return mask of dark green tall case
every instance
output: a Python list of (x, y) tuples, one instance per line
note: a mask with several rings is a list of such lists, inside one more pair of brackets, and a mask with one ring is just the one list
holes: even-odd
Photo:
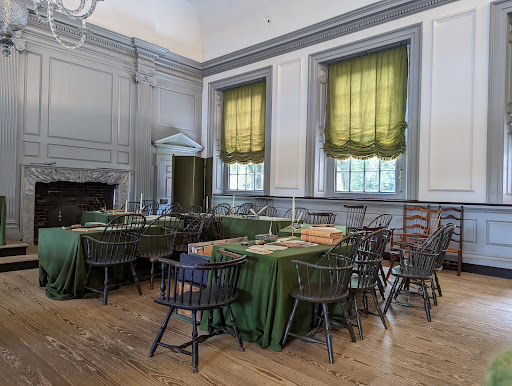
[(205, 196), (209, 197), (208, 201), (211, 205), (212, 183), (211, 184), (212, 173), (212, 164), (211, 159), (204, 159), (199, 157), (189, 156), (173, 156), (173, 193), (172, 200), (181, 204), (183, 208), (193, 205), (197, 205), (202, 206), (204, 210), (206, 205)]

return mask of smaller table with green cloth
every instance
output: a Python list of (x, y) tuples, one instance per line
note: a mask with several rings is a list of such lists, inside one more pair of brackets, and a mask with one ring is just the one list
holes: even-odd
[(0, 196), (0, 246), (2, 246), (6, 244), (5, 234), (6, 226), (6, 200), (5, 196)]
[[(39, 228), (38, 246), (39, 266), (39, 285), (46, 288), (46, 295), (52, 300), (66, 300), (80, 297), (84, 284), (87, 270), (85, 260), (86, 247), (82, 236), (88, 236), (99, 239), (103, 233), (103, 227), (99, 227), (89, 231), (68, 230), (61, 228)], [(103, 272), (98, 271), (92, 272), (89, 282), (90, 287), (103, 288)], [(131, 277), (130, 272), (112, 270), (112, 282)], [(142, 263), (147, 265), (149, 270), (149, 262), (143, 259)], [(142, 240), (139, 248), (145, 248)], [(153, 232), (157, 232), (158, 227), (153, 227)], [(152, 220), (147, 219), (148, 226)]]
[[(220, 260), (216, 250), (220, 248), (239, 254), (246, 255), (246, 263), (241, 272), (238, 288), (239, 297), (232, 307), (241, 336), (244, 341), (255, 342), (262, 348), (269, 348), (274, 351), (281, 351), (281, 343), (289, 316), (293, 306), (293, 300), (289, 295), (290, 291), (298, 286), (298, 280), (296, 268), (292, 260), (299, 260), (316, 264), (321, 255), (333, 247), (327, 245), (299, 248), (290, 248), (280, 251), (275, 251), (271, 254), (263, 255), (247, 252), (248, 246), (252, 246), (255, 242), (249, 242), (247, 247), (238, 243), (214, 246), (211, 259), (212, 263)], [(313, 321), (314, 306), (304, 302), (299, 305), (293, 327), (293, 332), (305, 333), (311, 329)], [(207, 313), (204, 314), (201, 324), (202, 330), (207, 328)], [(214, 323), (218, 323), (221, 317), (218, 310), (214, 314)], [(226, 323), (230, 326), (228, 314), (225, 314)]]
[(249, 240), (254, 240), (257, 234), (268, 234), (270, 228), (274, 236), (278, 234), (280, 230), (290, 225), (291, 221), (290, 219), (282, 218), (261, 216), (258, 218), (239, 216), (222, 216), (222, 238), (224, 239), (247, 236)]
[[(292, 232), (291, 225), (285, 228), (281, 229), (278, 233), (279, 237), (287, 237), (292, 236)], [(299, 224), (302, 226), (299, 228), (296, 226), (294, 233), (294, 236), (300, 238), (302, 228), (303, 229), (307, 229), (312, 227), (312, 225), (308, 224)], [(346, 226), (339, 225), (335, 225), (334, 228), (343, 232), (343, 235), (345, 238), (346, 234)]]

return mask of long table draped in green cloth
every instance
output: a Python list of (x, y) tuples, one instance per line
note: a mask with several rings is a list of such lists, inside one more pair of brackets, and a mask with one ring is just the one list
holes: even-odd
[(272, 229), (272, 234), (277, 235), (280, 230), (290, 225), (291, 219), (262, 217), (258, 218), (251, 218), (249, 217), (245, 218), (241, 216), (224, 216), (222, 219), (222, 239), (247, 236), (249, 240), (254, 240), (256, 234), (268, 234), (270, 226)]
[(1, 246), (5, 245), (6, 241), (5, 240), (6, 220), (6, 201), (5, 196), (0, 196), (0, 246)]
[[(221, 248), (247, 256), (247, 261), (242, 269), (238, 286), (239, 297), (232, 307), (241, 336), (244, 341), (255, 342), (262, 348), (269, 348), (274, 351), (281, 351), (281, 340), (282, 340), (289, 315), (293, 307), (293, 300), (289, 295), (290, 291), (298, 286), (298, 280), (296, 268), (292, 260), (298, 260), (313, 263), (317, 261), (322, 254), (329, 250), (331, 246), (323, 245), (301, 248), (289, 248), (283, 251), (276, 251), (268, 255), (262, 255), (246, 252), (247, 246), (242, 246), (239, 242), (227, 245), (214, 246), (212, 254), (212, 262), (220, 260), (216, 250)], [(300, 302), (292, 328), (292, 332), (305, 333), (311, 329), (313, 319), (314, 305), (306, 302)], [(201, 329), (207, 329), (207, 313), (204, 313), (201, 325)], [(214, 323), (219, 323), (220, 315), (217, 310), (214, 314)], [(224, 309), (226, 322), (230, 326), (228, 313)], [(249, 242), (250, 247), (255, 242)]]
[[(40, 228), (39, 233), (38, 245), (39, 267), (39, 283), (41, 287), (46, 287), (46, 295), (52, 300), (66, 300), (80, 297), (85, 280), (86, 272), (85, 253), (86, 247), (82, 236), (89, 236), (100, 239), (103, 230), (86, 232), (80, 231), (67, 230), (60, 228)], [(95, 288), (103, 288), (104, 271), (100, 269), (92, 269), (90, 278), (89, 286)], [(109, 279), (112, 284), (131, 277), (128, 271), (121, 268), (111, 270)], [(159, 228), (152, 228), (151, 234), (155, 234)], [(143, 251), (145, 246), (143, 241), (140, 247)], [(137, 269), (138, 274), (141, 266), (139, 263)]]

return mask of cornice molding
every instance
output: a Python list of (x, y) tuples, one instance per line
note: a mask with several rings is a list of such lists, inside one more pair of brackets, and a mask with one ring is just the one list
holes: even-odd
[(384, 0), (312, 25), (284, 35), (208, 61), (203, 63), (203, 76), (205, 77), (287, 53), (375, 26), (454, 2), (460, 0)]
[(146, 75), (142, 73), (138, 72), (136, 72), (135, 77), (135, 81), (136, 83), (147, 84), (153, 87), (156, 87), (157, 85), (157, 81), (155, 77), (150, 75)]
[[(196, 77), (205, 77), (250, 64), (300, 49), (408, 16), (461, 0), (384, 0), (332, 18), (281, 36), (201, 63), (171, 52), (167, 49), (137, 38), (130, 38), (124, 35), (91, 24), (87, 25), (91, 32), (87, 38), (86, 42), (127, 55), (146, 59), (166, 68), (172, 69)], [(68, 38), (79, 38), (76, 28), (78, 24), (65, 18), (61, 14), (56, 14), (56, 23), (58, 32)], [(29, 25), (42, 28), (51, 35), (47, 23), (42, 22), (34, 15), (32, 2), (25, 1), (31, 13), (29, 17)]]

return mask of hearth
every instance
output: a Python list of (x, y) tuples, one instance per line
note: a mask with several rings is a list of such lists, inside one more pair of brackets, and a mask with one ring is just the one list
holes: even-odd
[(86, 209), (91, 209), (95, 210), (103, 208), (112, 209), (113, 205), (114, 191), (118, 185), (110, 185), (105, 183), (89, 182), (82, 183), (62, 181), (47, 183), (37, 182), (35, 189), (34, 233), (34, 240), (38, 239), (38, 229), (53, 225), (48, 223), (48, 215), (51, 210), (63, 205), (74, 204)]

